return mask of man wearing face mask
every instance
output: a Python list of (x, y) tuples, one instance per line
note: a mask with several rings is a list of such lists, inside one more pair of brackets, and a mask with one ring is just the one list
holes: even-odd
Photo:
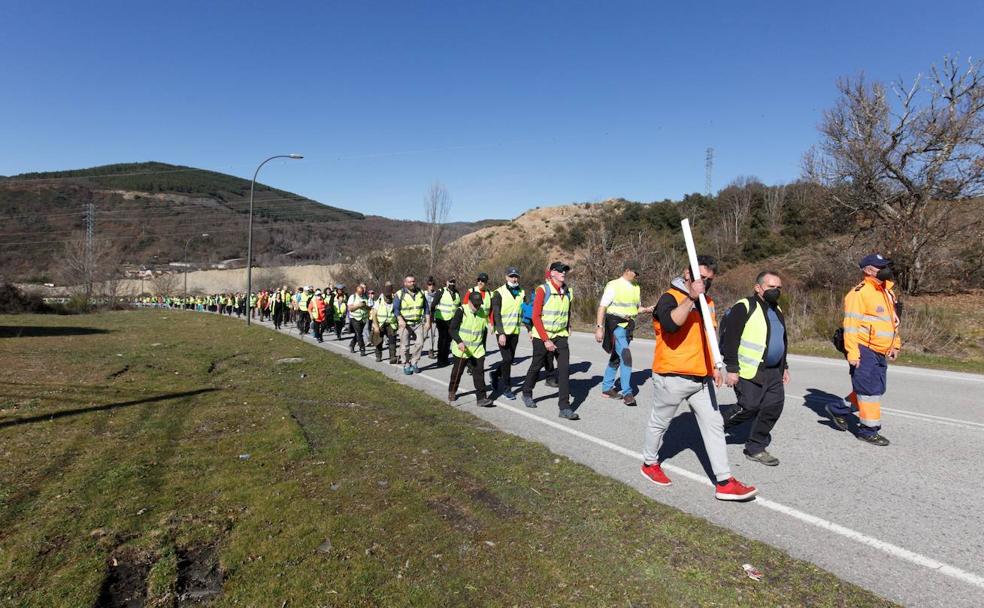
[(901, 345), (897, 300), (893, 291), (894, 277), (890, 261), (879, 254), (870, 254), (862, 259), (859, 264), (865, 278), (844, 297), (843, 335), (845, 355), (849, 364), (853, 390), (845, 402), (826, 405), (826, 409), (834, 425), (842, 431), (848, 430), (847, 417), (857, 408), (859, 420), (857, 438), (877, 446), (888, 446), (889, 440), (881, 435), (880, 401), (886, 390), (887, 370), (888, 362), (897, 358)]
[(509, 266), (506, 270), (506, 282), (492, 294), (491, 306), (496, 337), (501, 358), (500, 364), (490, 375), (493, 390), (499, 390), (503, 397), (512, 400), (517, 399), (511, 388), (511, 368), (520, 336), (521, 320), (521, 309), (525, 296), (525, 292), (520, 285), (520, 276), (517, 268)]
[(777, 466), (780, 460), (765, 450), (771, 442), (771, 432), (781, 415), (784, 403), (784, 385), (790, 381), (786, 357), (788, 344), (783, 313), (778, 303), (781, 295), (782, 281), (775, 271), (763, 271), (757, 276), (753, 295), (737, 302), (727, 314), (722, 334), (721, 352), (727, 371), (725, 383), (734, 388), (739, 403), (724, 416), (724, 429), (733, 428), (749, 420), (755, 419), (744, 450), (746, 458), (768, 466)]

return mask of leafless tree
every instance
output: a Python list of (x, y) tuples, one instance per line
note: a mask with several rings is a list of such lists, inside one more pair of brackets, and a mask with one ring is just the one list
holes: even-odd
[(181, 274), (170, 272), (162, 272), (158, 274), (156, 272), (150, 282), (153, 286), (155, 294), (160, 295), (175, 295), (177, 292), (181, 283)]
[(787, 190), (785, 185), (777, 185), (766, 189), (764, 199), (764, 207), (767, 218), (766, 218), (769, 228), (772, 233), (777, 234), (782, 230), (783, 222), (783, 214), (786, 201)]
[[(119, 288), (121, 252), (117, 242), (95, 238), (89, 247), (84, 236), (78, 235), (63, 245), (59, 269), (59, 280), (66, 285), (75, 286), (76, 295), (89, 295), (116, 296)], [(95, 289), (89, 292), (86, 288), (88, 281)], [(112, 293), (105, 293), (108, 288)]]
[(940, 243), (972, 234), (982, 223), (983, 214), (953, 213), (960, 206), (946, 202), (984, 194), (984, 74), (981, 61), (968, 61), (965, 66), (955, 58), (945, 57), (941, 68), (934, 66), (926, 77), (918, 76), (907, 87), (901, 80), (888, 87), (878, 82), (869, 84), (863, 76), (838, 81), (840, 96), (834, 107), (825, 113), (820, 129), (823, 141), (804, 158), (804, 173), (810, 178), (829, 187), (834, 202), (880, 235), (888, 253), (894, 258), (902, 287), (911, 294), (920, 290), (934, 259), (932, 253)]
[(440, 181), (435, 181), (431, 185), (424, 199), (425, 219), (428, 226), (428, 236), (429, 258), (428, 273), (433, 274), (442, 239), (445, 229), (445, 224), (452, 205), (452, 199), (446, 187)]
[(722, 207), (723, 226), (725, 234), (737, 245), (741, 243), (741, 238), (749, 219), (756, 186), (761, 187), (760, 182), (755, 177), (742, 176), (735, 179), (723, 190), (718, 194), (718, 199)]

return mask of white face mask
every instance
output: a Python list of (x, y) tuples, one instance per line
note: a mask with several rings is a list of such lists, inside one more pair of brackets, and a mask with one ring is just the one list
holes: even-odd
[(519, 285), (519, 281), (518, 279), (508, 278), (507, 281), (507, 285), (510, 287), (514, 288), (518, 286)]

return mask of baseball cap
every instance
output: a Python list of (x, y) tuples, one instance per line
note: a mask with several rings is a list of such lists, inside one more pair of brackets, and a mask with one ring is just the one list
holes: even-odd
[(516, 267), (508, 267), (505, 272), (506, 276), (515, 276), (519, 277), (521, 275)]
[(884, 257), (880, 254), (875, 253), (864, 256), (859, 263), (859, 267), (863, 269), (868, 266), (872, 266), (878, 268), (884, 268), (891, 264), (891, 260)]
[(565, 264), (562, 262), (557, 261), (550, 264), (549, 270), (553, 271), (562, 272), (566, 272), (570, 270), (570, 266)]
[(479, 281), (488, 282), (489, 278), (487, 273), (483, 272), (480, 272), (477, 277), (477, 281)]

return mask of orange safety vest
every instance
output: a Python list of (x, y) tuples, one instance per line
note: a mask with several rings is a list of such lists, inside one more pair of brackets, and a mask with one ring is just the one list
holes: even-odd
[[(664, 332), (654, 315), (653, 324), (656, 337), (656, 343), (652, 370), (658, 374), (676, 374), (703, 377), (712, 377), (714, 367), (701, 318), (699, 308), (695, 307), (689, 314), (684, 324), (675, 332)], [(689, 295), (676, 289), (665, 291), (674, 298), (678, 307)], [(713, 300), (707, 298), (711, 318), (716, 329), (717, 325)]]
[(313, 321), (321, 322), (325, 319), (326, 306), (324, 300), (320, 298), (312, 298), (308, 306), (308, 310), (311, 315)]
[(844, 316), (843, 323), (845, 348), (848, 359), (852, 360), (860, 358), (859, 347), (863, 345), (879, 354), (887, 354), (892, 348), (901, 348), (901, 340), (898, 331), (899, 319), (896, 313), (896, 299), (892, 289), (894, 283), (888, 281), (879, 285), (876, 279), (868, 277), (850, 291), (844, 298)]

